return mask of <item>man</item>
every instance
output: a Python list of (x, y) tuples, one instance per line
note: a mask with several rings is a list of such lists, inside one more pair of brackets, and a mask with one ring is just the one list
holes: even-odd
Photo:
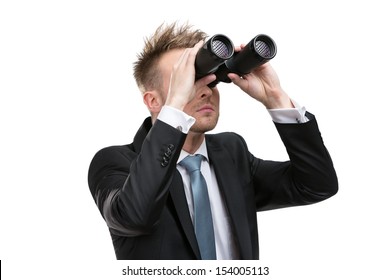
[[(259, 259), (257, 211), (315, 203), (331, 197), (338, 191), (337, 177), (330, 157), (324, 145), (314, 116), (294, 104), (281, 87), (277, 75), (268, 62), (242, 77), (230, 72), (229, 77), (236, 86), (266, 107), (270, 113), (290, 158), (287, 162), (266, 161), (255, 157), (249, 152), (243, 138), (233, 133), (205, 134), (216, 126), (219, 114), (219, 96), (218, 87), (207, 87), (216, 78), (213, 73), (195, 81), (195, 58), (206, 37), (205, 33), (186, 25), (161, 25), (152, 36), (145, 41), (145, 46), (134, 67), (134, 76), (143, 95), (143, 100), (152, 116), (146, 119), (129, 145), (108, 147), (99, 151), (92, 160), (89, 171), (88, 182), (93, 197), (110, 230), (117, 258), (124, 259)], [(200, 199), (201, 207), (197, 207), (197, 190), (193, 189), (192, 173), (184, 163), (186, 158), (196, 154), (201, 162), (201, 173), (207, 185), (206, 198)], [(196, 225), (200, 216), (208, 220)], [(210, 238), (200, 237), (206, 231)], [(239, 51), (245, 46), (241, 45), (235, 51)], [(255, 130), (257, 121), (253, 120)]]

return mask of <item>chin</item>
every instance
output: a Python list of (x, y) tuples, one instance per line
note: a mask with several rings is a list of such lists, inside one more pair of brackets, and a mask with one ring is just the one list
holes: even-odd
[(216, 127), (218, 120), (218, 118), (210, 118), (212, 119), (202, 120), (197, 120), (193, 126), (191, 127), (191, 131), (199, 133), (204, 133), (212, 130)]

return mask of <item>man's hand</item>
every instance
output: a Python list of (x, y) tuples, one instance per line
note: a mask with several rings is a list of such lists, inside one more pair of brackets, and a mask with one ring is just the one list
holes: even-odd
[[(235, 84), (242, 90), (255, 99), (264, 104), (267, 109), (288, 108), (292, 108), (294, 107), (288, 95), (284, 91), (281, 87), (279, 79), (276, 73), (270, 64), (271, 63), (265, 63), (255, 69), (250, 73), (240, 77), (236, 74), (232, 73), (229, 73), (228, 76), (232, 81)], [(242, 46), (236, 47), (235, 51), (241, 51), (246, 45), (240, 45)]]
[(208, 85), (210, 83), (216, 79), (215, 74), (208, 75), (200, 79), (195, 82), (195, 60), (197, 52), (201, 48), (204, 43), (203, 41), (199, 41), (193, 48), (188, 48), (184, 50), (179, 59), (173, 67), (171, 75), (167, 98), (166, 103), (164, 104), (171, 106), (180, 110), (183, 110), (186, 104), (190, 102), (195, 96), (198, 89)]

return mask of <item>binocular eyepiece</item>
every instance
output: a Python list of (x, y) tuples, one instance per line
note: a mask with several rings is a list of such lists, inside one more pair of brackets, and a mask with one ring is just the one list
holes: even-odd
[(226, 74), (230, 73), (234, 73), (240, 76), (250, 73), (253, 69), (271, 60), (276, 54), (276, 45), (272, 39), (269, 36), (262, 34), (256, 36), (246, 45), (244, 49), (239, 52), (234, 52), (234, 46), (231, 40), (227, 37), (221, 34), (218, 34), (211, 37), (202, 47), (198, 52), (195, 61), (196, 80), (210, 74), (214, 74), (218, 78), (207, 86), (213, 87), (220, 82), (230, 83), (231, 81)]

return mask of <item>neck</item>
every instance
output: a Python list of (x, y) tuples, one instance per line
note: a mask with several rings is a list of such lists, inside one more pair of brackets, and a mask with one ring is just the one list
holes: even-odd
[(191, 154), (194, 154), (199, 148), (204, 140), (205, 136), (205, 134), (203, 133), (197, 133), (190, 131), (187, 136), (185, 142), (183, 146), (183, 150)]

